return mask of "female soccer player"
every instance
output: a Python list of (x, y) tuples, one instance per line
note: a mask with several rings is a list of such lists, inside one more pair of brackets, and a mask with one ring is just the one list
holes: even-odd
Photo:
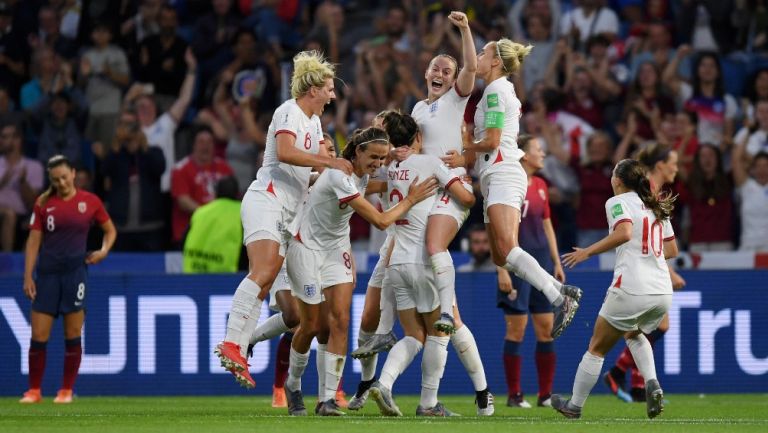
[(532, 256), (519, 247), (517, 239), (522, 207), (526, 192), (527, 176), (519, 161), (524, 153), (516, 146), (522, 105), (515, 93), (514, 86), (506, 77), (520, 70), (523, 60), (533, 49), (503, 38), (498, 41), (490, 41), (477, 56), (477, 75), (487, 84), (474, 116), (474, 142), (465, 143), (465, 150), (475, 152), (475, 172), (479, 176), (484, 200), (484, 219), (491, 243), (491, 252), (495, 264), (513, 272), (544, 294), (550, 303), (556, 307), (552, 335), (553, 339), (558, 337), (570, 323), (578, 308), (581, 290), (576, 287), (562, 284), (544, 270)]
[[(454, 175), (461, 176), (466, 174), (462, 152), (461, 124), (466, 106), (474, 85), (477, 62), (474, 44), (467, 17), (464, 13), (454, 11), (448, 17), (451, 23), (459, 28), (462, 40), (462, 54), (464, 66), (459, 70), (458, 64), (454, 58), (445, 54), (438, 55), (432, 59), (425, 74), (428, 95), (426, 100), (420, 101), (414, 106), (411, 114), (416, 121), (422, 134), (422, 153), (446, 159)], [(447, 191), (439, 191), (439, 198), (434, 203), (427, 226), (426, 242), (429, 256), (435, 275), (441, 306), (441, 318), (433, 325), (441, 331), (452, 335), (456, 330), (453, 315), (453, 309), (455, 297), (455, 270), (448, 247), (468, 215), (469, 209), (460, 206)]]
[[(75, 170), (67, 158), (57, 154), (48, 160), (47, 169), (51, 186), (36, 201), (30, 223), (30, 232), (26, 246), (23, 291), (32, 302), (31, 321), (31, 339), (29, 351), (29, 377), (30, 389), (25, 393), (20, 403), (38, 403), (42, 401), (40, 390), (46, 361), (46, 347), (54, 320), (62, 313), (64, 322), (65, 352), (63, 383), (53, 403), (71, 403), (73, 388), (82, 356), (81, 340), (87, 285), (87, 265), (100, 263), (108, 254), (116, 239), (116, 230), (100, 199), (91, 193), (76, 189), (74, 185)], [(86, 244), (89, 228), (93, 222), (97, 222), (104, 233), (101, 249), (87, 253)]]
[[(539, 388), (537, 406), (549, 406), (554, 378), (556, 357), (551, 333), (554, 319), (552, 306), (540, 291), (532, 290), (530, 283), (519, 278), (511, 276), (507, 270), (498, 267), (499, 290), (497, 294), (497, 306), (504, 311), (506, 324), (506, 334), (504, 348), (504, 364), (509, 393), (507, 405), (511, 407), (531, 408), (530, 404), (524, 400), (520, 385), (521, 358), (518, 353), (519, 347), (523, 340), (530, 312), (537, 342), (535, 359), (537, 368)], [(528, 186), (520, 226), (520, 243), (548, 272), (552, 272), (556, 279), (561, 282), (565, 282), (565, 275), (560, 261), (556, 239), (550, 216), (548, 189), (547, 184), (534, 174), (543, 168), (545, 155), (538, 140), (530, 135), (521, 135), (517, 142), (520, 149), (526, 153), (520, 161), (527, 174)]]
[(328, 156), (324, 146), (320, 120), (325, 105), (335, 98), (334, 87), (334, 67), (315, 51), (304, 51), (293, 58), (294, 70), (291, 82), (291, 93), (293, 98), (283, 103), (275, 112), (268, 130), (264, 161), (243, 199), (241, 217), (244, 229), (244, 240), (249, 260), (249, 274), (240, 283), (233, 297), (224, 341), (216, 346), (215, 351), (223, 367), (235, 374), (236, 380), (247, 388), (253, 388), (255, 383), (247, 369), (245, 357), (250, 336), (259, 318), (262, 304), (282, 265), (287, 243), (291, 236), (290, 229), (296, 214), (301, 210), (307, 194), (312, 167), (336, 168), (350, 175), (353, 170), (349, 161)]
[(669, 219), (673, 209), (674, 198), (666, 194), (657, 195), (652, 190), (644, 168), (638, 161), (626, 159), (619, 162), (614, 169), (611, 181), (615, 196), (608, 200), (605, 206), (609, 229), (609, 235), (586, 248), (574, 248), (574, 252), (563, 254), (564, 265), (571, 267), (594, 255), (616, 248), (616, 261), (613, 279), (597, 319), (589, 346), (579, 365), (574, 382), (572, 397), (567, 400), (556, 394), (551, 397), (552, 407), (568, 418), (579, 418), (588, 395), (599, 377), (605, 355), (623, 335), (636, 363), (646, 380), (647, 416), (652, 419), (663, 411), (663, 393), (657, 379), (651, 345), (643, 333), (648, 333), (656, 329), (670, 307), (672, 300), (672, 288), (666, 259), (675, 257), (678, 252), (673, 231)]
[[(627, 402), (641, 402), (646, 401), (644, 382), (643, 377), (635, 364), (631, 351), (626, 347), (617, 359), (615, 364), (603, 377), (603, 381), (615, 395)], [(637, 159), (646, 170), (653, 194), (659, 194), (664, 186), (673, 184), (678, 172), (678, 153), (669, 147), (661, 144), (654, 144), (645, 148), (637, 155)], [(646, 335), (651, 345), (662, 338), (669, 328), (669, 316), (665, 315), (658, 328)], [(672, 268), (668, 268), (673, 289), (678, 290), (683, 288), (687, 282)], [(629, 394), (625, 391), (625, 374), (627, 369), (632, 369)]]
[(301, 379), (308, 360), (311, 341), (326, 329), (329, 335), (326, 349), (323, 388), (324, 396), (316, 412), (323, 417), (343, 415), (335, 401), (335, 397), (346, 359), (348, 326), (355, 272), (349, 237), (349, 221), (354, 211), (381, 230), (392, 224), (417, 203), (432, 195), (437, 186), (436, 182), (428, 176), (423, 177), (426, 181), (411, 186), (406, 197), (397, 205), (382, 213), (364, 198), (369, 176), (377, 170), (386, 158), (389, 150), (388, 135), (378, 128), (369, 128), (353, 135), (344, 150), (343, 156), (354, 166), (352, 176), (333, 169), (324, 171), (313, 186), (307, 205), (298, 223), (295, 237), (290, 243), (286, 255), (287, 269), (293, 293), (298, 302), (301, 325), (293, 339), (290, 354), (289, 376), (285, 383), (289, 414), (296, 416), (306, 415), (301, 388)]

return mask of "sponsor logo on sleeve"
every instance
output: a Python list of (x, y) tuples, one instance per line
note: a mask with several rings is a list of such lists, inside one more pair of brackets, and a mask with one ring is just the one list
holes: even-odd
[(497, 107), (499, 104), (498, 93), (495, 93), (487, 95), (487, 105), (489, 108), (493, 107)]
[(624, 214), (623, 208), (622, 207), (620, 203), (616, 203), (611, 209), (611, 216), (614, 218)]

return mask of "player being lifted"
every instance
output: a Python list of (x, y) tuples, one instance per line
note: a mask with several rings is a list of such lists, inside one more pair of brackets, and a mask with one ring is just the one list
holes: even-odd
[(244, 240), (249, 260), (249, 274), (240, 283), (233, 297), (224, 341), (218, 344), (215, 350), (223, 366), (234, 374), (238, 382), (251, 389), (256, 385), (247, 369), (246, 352), (250, 337), (259, 319), (262, 303), (281, 268), (290, 233), (289, 228), (306, 199), (312, 167), (336, 168), (350, 175), (353, 170), (349, 161), (328, 156), (324, 147), (319, 116), (334, 97), (334, 67), (315, 51), (304, 51), (293, 58), (294, 70), (291, 81), (291, 93), (293, 98), (283, 103), (275, 112), (269, 127), (263, 164), (242, 200), (241, 217), (244, 229)]
[(522, 104), (516, 96), (513, 84), (506, 78), (519, 71), (523, 61), (532, 48), (503, 38), (498, 41), (490, 41), (477, 56), (477, 75), (487, 84), (474, 116), (474, 142), (465, 142), (465, 150), (475, 153), (475, 174), (480, 177), (481, 189), (484, 200), (484, 219), (491, 243), (491, 252), (495, 264), (513, 272), (544, 294), (550, 303), (555, 306), (555, 315), (552, 333), (553, 338), (558, 337), (570, 323), (577, 310), (581, 292), (579, 288), (561, 283), (543, 269), (535, 259), (518, 245), (518, 233), (521, 216), (521, 208), (527, 191), (527, 176), (519, 161), (524, 154), (517, 145)]
[(616, 261), (612, 282), (598, 316), (589, 346), (578, 367), (571, 397), (568, 401), (556, 394), (552, 395), (551, 402), (553, 408), (569, 418), (579, 418), (588, 395), (600, 376), (605, 355), (623, 336), (645, 381), (648, 418), (654, 418), (663, 411), (663, 393), (657, 379), (652, 348), (644, 333), (649, 333), (657, 328), (671, 305), (672, 299), (672, 286), (666, 259), (675, 257), (678, 251), (670, 220), (674, 199), (668, 194), (657, 195), (652, 190), (644, 169), (638, 161), (626, 159), (619, 162), (614, 169), (611, 182), (615, 196), (607, 201), (605, 206), (609, 229), (608, 236), (589, 246), (563, 255), (563, 263), (570, 268), (594, 255), (616, 249)]
[(438, 183), (429, 176), (423, 176), (424, 181), (416, 184), (417, 179), (408, 185), (407, 196), (395, 206), (382, 213), (365, 199), (369, 176), (379, 168), (386, 158), (389, 151), (388, 135), (378, 128), (369, 128), (353, 135), (344, 150), (343, 156), (354, 166), (352, 175), (333, 169), (324, 170), (313, 186), (307, 204), (298, 220), (296, 235), (290, 242), (286, 256), (287, 269), (293, 293), (299, 306), (300, 326), (293, 339), (290, 354), (289, 376), (285, 383), (289, 414), (296, 416), (306, 415), (301, 388), (301, 378), (308, 362), (311, 341), (314, 337), (324, 334), (328, 335), (324, 369), (319, 372), (324, 395), (315, 412), (322, 416), (342, 416), (335, 398), (346, 360), (349, 317), (355, 272), (349, 236), (349, 222), (354, 211), (381, 230), (392, 224), (416, 204), (434, 194)]

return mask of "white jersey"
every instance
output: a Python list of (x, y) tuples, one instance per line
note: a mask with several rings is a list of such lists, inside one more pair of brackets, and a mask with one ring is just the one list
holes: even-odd
[(300, 218), (298, 225), (297, 239), (301, 241), (304, 246), (312, 250), (330, 250), (339, 246), (350, 245), (349, 235), (350, 227), (349, 222), (354, 210), (349, 205), (350, 201), (364, 194), (368, 181), (368, 175), (359, 178), (354, 174), (350, 176), (339, 170), (333, 169), (325, 169), (315, 182), (309, 195), (308, 200)]
[(629, 192), (612, 197), (607, 201), (605, 206), (610, 234), (620, 222), (632, 222), (632, 239), (616, 248), (616, 262), (611, 288), (620, 289), (630, 295), (660, 295), (673, 293), (668, 266), (664, 258), (663, 245), (664, 241), (672, 240), (675, 236), (669, 220), (659, 221), (651, 210), (647, 209), (642, 201), (635, 192)]
[(478, 152), (475, 165), (475, 171), (480, 178), (486, 173), (502, 170), (508, 161), (518, 163), (524, 154), (517, 146), (521, 113), (521, 102), (516, 96), (513, 84), (504, 77), (502, 77), (488, 84), (483, 93), (482, 98), (479, 102), (474, 117), (474, 138), (478, 141), (485, 137), (487, 128), (501, 128), (502, 132), (499, 147), (491, 152)]
[[(469, 97), (459, 95), (454, 85), (449, 91), (430, 104), (425, 100), (420, 101), (414, 106), (411, 115), (418, 125), (423, 135), (422, 152), (424, 154), (440, 157), (453, 150), (461, 154), (463, 150), (461, 127), (465, 110)], [(466, 171), (461, 167), (462, 175)]]
[(249, 190), (260, 191), (267, 191), (273, 194), (284, 208), (296, 213), (300, 211), (302, 205), (305, 201), (309, 186), (311, 167), (301, 167), (279, 162), (277, 155), (277, 134), (286, 133), (295, 136), (295, 147), (300, 150), (312, 154), (317, 154), (324, 143), (319, 116), (313, 115), (308, 118), (298, 105), (295, 99), (290, 99), (277, 108), (268, 129), (266, 144), (262, 167), (258, 170), (257, 177), (249, 186)]
[[(429, 214), (436, 196), (434, 196), (416, 204), (399, 220), (395, 222), (394, 236), (395, 242), (389, 263), (389, 265), (400, 264), (430, 264), (425, 243), (426, 226)], [(412, 155), (404, 161), (391, 163), (388, 168), (388, 196), (392, 206), (405, 198), (411, 185), (417, 176), (419, 184), (431, 176), (436, 176), (440, 186), (447, 190), (452, 183), (461, 180), (448, 169), (439, 158), (431, 155)]]

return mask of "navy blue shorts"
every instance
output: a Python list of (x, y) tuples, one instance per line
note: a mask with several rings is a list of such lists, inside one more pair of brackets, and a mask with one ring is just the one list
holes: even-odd
[[(497, 290), (497, 307), (502, 309), (505, 315), (526, 315), (530, 312), (532, 314), (550, 313), (554, 311), (553, 307), (549, 301), (542, 292), (535, 288), (529, 283), (513, 274), (511, 274), (513, 287), (517, 293), (516, 299), (510, 301), (508, 294)], [(534, 251), (529, 252), (544, 268), (550, 274), (553, 270), (553, 265), (548, 250), (537, 253)]]
[(38, 273), (35, 283), (37, 292), (35, 299), (32, 304), (32, 311), (49, 314), (57, 317), (61, 314), (73, 313), (85, 309), (85, 304), (87, 281), (87, 266), (83, 264), (70, 270), (52, 273)]

